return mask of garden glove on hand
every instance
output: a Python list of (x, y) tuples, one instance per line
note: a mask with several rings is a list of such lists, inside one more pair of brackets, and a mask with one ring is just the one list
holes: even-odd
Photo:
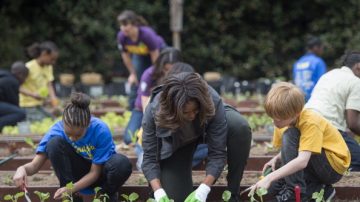
[(188, 196), (185, 200), (185, 202), (206, 202), (207, 196), (208, 195), (210, 191), (210, 187), (205, 184), (202, 183), (197, 189)]
[(159, 188), (161, 189), (157, 189), (154, 193), (154, 195), (156, 202), (170, 202), (170, 200), (164, 190), (165, 189)]

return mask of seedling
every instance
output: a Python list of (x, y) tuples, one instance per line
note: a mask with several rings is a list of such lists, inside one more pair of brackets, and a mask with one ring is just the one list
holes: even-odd
[(39, 197), (40, 201), (41, 202), (45, 202), (48, 198), (49, 200), (50, 194), (49, 192), (45, 193), (40, 192), (38, 191), (34, 191), (34, 195), (35, 194)]
[(5, 185), (12, 186), (13, 184), (12, 176), (10, 175), (5, 175), (3, 179), (3, 182)]
[(131, 130), (128, 130), (129, 133), (131, 137), (131, 141), (134, 145), (135, 144), (138, 138), (137, 135), (139, 131), (140, 130), (136, 130), (133, 134)]
[(320, 192), (314, 192), (312, 195), (312, 199), (315, 199), (315, 202), (322, 202), (326, 201), (324, 199), (324, 189), (321, 189)]
[(110, 197), (106, 194), (100, 194), (101, 187), (96, 187), (94, 188), (95, 194), (93, 201), (94, 202), (106, 202), (109, 198)]
[(62, 198), (63, 198), (62, 202), (73, 202), (72, 190), (74, 186), (73, 183), (74, 182), (70, 182), (66, 184), (66, 189), (69, 190), (70, 190), (70, 194), (68, 193), (67, 192), (62, 194)]
[(222, 195), (222, 198), (224, 202), (228, 202), (230, 200), (231, 196), (231, 192), (227, 190), (225, 190)]
[(139, 195), (138, 194), (133, 192), (134, 193), (132, 193), (129, 195), (124, 194), (120, 195), (127, 201), (125, 202), (135, 202), (139, 197)]
[[(268, 193), (267, 189), (266, 189), (262, 187), (261, 187), (257, 189), (256, 190), (256, 194), (260, 199), (261, 202), (263, 202), (263, 196), (267, 194)], [(248, 195), (250, 198), (250, 202), (258, 202), (258, 200), (256, 200), (254, 196), (255, 195), (254, 191), (255, 193), (255, 190), (251, 190)]]
[(10, 194), (4, 196), (4, 200), (8, 201), (17, 202), (19, 198), (24, 196), (26, 194), (23, 192), (19, 192), (14, 195), (10, 195)]
[(156, 200), (152, 198), (150, 198), (145, 201), (147, 202), (156, 202)]
[(37, 146), (32, 139), (33, 138), (27, 137), (24, 138), (25, 143), (31, 147), (31, 148), (35, 150)]

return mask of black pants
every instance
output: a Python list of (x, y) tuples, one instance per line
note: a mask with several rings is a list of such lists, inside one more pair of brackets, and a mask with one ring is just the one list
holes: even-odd
[(26, 115), (25, 111), (19, 107), (15, 105), (10, 104), (5, 102), (0, 102), (0, 133), (4, 126), (11, 125), (16, 125), (18, 121), (19, 122), (25, 119)]
[[(226, 111), (226, 117), (228, 126), (227, 145), (228, 177), (227, 175), (228, 185), (228, 190), (232, 192), (233, 195), (237, 195), (240, 190), (240, 184), (249, 154), (251, 142), (251, 130), (246, 120), (235, 109), (227, 108)], [(187, 196), (193, 191), (192, 172), (192, 162), (193, 154), (197, 146), (197, 142), (195, 142), (178, 149), (170, 158), (160, 161), (161, 173), (161, 183), (168, 196), (175, 201), (184, 201)]]
[[(331, 166), (324, 151), (322, 149), (322, 153), (318, 155), (312, 154), (306, 168), (284, 178), (286, 184), (293, 190), (296, 185), (299, 185), (301, 189), (301, 192), (311, 197), (312, 193), (321, 189), (322, 185), (330, 185), (335, 183), (339, 181), (342, 177), (342, 175), (338, 174)], [(286, 164), (298, 156), (298, 152), (300, 136), (300, 131), (296, 128), (288, 128), (284, 133), (282, 141), (281, 153), (281, 157), (282, 165)], [(281, 187), (277, 184), (281, 181), (279, 181), (272, 183), (270, 190), (275, 195), (278, 187)]]
[[(70, 182), (76, 182), (86, 175), (90, 170), (92, 162), (82, 157), (76, 153), (74, 149), (66, 140), (61, 137), (53, 137), (47, 144), (47, 148), (46, 153), (51, 162), (57, 177), (60, 182), (60, 187), (64, 186)], [(110, 196), (117, 192), (120, 188), (130, 176), (132, 171), (132, 167), (128, 158), (123, 155), (119, 154), (114, 154), (103, 166), (99, 179), (93, 184), (89, 188), (101, 187), (103, 192), (108, 194)]]

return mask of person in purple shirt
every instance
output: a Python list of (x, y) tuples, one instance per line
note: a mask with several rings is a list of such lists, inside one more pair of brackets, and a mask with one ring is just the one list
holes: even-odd
[(293, 77), (295, 85), (299, 87), (303, 91), (305, 95), (305, 101), (308, 101), (311, 95), (312, 91), (315, 86), (317, 82), (324, 73), (326, 73), (326, 65), (322, 58), (320, 58), (323, 52), (323, 46), (321, 40), (317, 37), (310, 36), (307, 42), (307, 53), (295, 62), (293, 66)]
[(171, 68), (173, 64), (182, 60), (181, 52), (174, 48), (169, 47), (162, 50), (159, 56), (154, 65), (145, 70), (141, 78), (139, 87), (137, 92), (137, 96), (131, 116), (127, 126), (125, 130), (124, 139), (125, 144), (129, 144), (132, 143), (132, 136), (135, 135), (136, 131), (140, 129), (143, 115), (143, 111), (145, 108), (151, 93), (151, 90), (156, 86), (161, 83), (162, 80), (166, 74)]
[(117, 39), (118, 47), (121, 52), (121, 56), (124, 63), (129, 72), (128, 83), (131, 88), (129, 96), (129, 109), (132, 110), (134, 106), (135, 99), (138, 86), (138, 82), (145, 69), (155, 62), (158, 56), (159, 56), (160, 50), (166, 46), (165, 42), (162, 37), (157, 34), (151, 27), (147, 26), (147, 23), (144, 18), (138, 15), (134, 12), (129, 10), (125, 10), (119, 15), (117, 19), (120, 25), (120, 30), (117, 35)]

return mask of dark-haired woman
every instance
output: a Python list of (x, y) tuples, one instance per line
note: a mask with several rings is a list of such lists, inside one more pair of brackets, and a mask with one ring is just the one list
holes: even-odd
[(27, 115), (27, 119), (31, 121), (38, 121), (46, 117), (52, 116), (42, 108), (45, 100), (50, 97), (51, 102), (55, 108), (57, 102), (57, 98), (52, 83), (54, 79), (53, 72), (53, 67), (59, 55), (59, 52), (56, 44), (50, 41), (45, 41), (40, 43), (35, 43), (30, 46), (27, 51), (29, 56), (32, 60), (26, 63), (26, 66), (29, 70), (29, 74), (27, 78), (20, 88), (20, 99), (19, 103), (21, 107), (25, 109)]
[[(220, 96), (196, 73), (185, 72), (172, 75), (165, 78), (161, 86), (153, 90), (153, 95), (148, 106), (145, 111), (142, 125), (143, 129), (143, 137), (142, 144), (144, 151), (142, 169), (153, 190), (156, 201), (168, 202), (170, 198), (176, 201), (196, 202), (195, 201), (205, 202), (211, 186), (220, 175), (227, 159), (229, 167), (228, 180), (228, 188), (232, 194), (231, 201), (238, 201), (239, 185), (249, 152), (251, 139), (251, 131), (247, 122), (236, 110), (230, 107), (224, 107)], [(197, 189), (193, 192), (192, 175), (192, 161), (196, 146), (200, 143), (206, 143), (208, 147), (208, 154), (205, 178)]]
[(162, 37), (159, 36), (151, 27), (147, 26), (147, 23), (144, 18), (138, 15), (134, 12), (129, 10), (125, 10), (119, 15), (117, 19), (120, 26), (120, 30), (117, 36), (118, 47), (121, 52), (121, 56), (124, 64), (128, 70), (130, 74), (128, 78), (128, 83), (131, 87), (131, 91), (129, 97), (129, 108), (131, 111), (134, 107), (137, 91), (138, 86), (138, 82), (146, 68), (150, 67), (156, 60), (159, 55), (161, 49), (165, 47), (166, 45)]
[[(54, 199), (61, 199), (63, 193), (76, 193), (80, 191), (85, 194), (91, 194), (95, 187), (102, 187), (102, 192), (110, 195), (110, 201), (117, 201), (118, 194), (117, 192), (131, 174), (132, 168), (128, 158), (115, 152), (115, 148), (110, 131), (106, 124), (99, 119), (91, 116), (89, 108), (90, 100), (89, 96), (81, 93), (73, 93), (71, 97), (71, 103), (67, 104), (64, 110), (62, 120), (53, 125), (41, 141), (36, 151), (36, 155), (31, 162), (18, 168), (13, 178), (16, 186), (23, 188), (26, 184), (26, 176), (36, 174), (48, 158), (49, 159), (60, 182), (60, 187), (53, 196)], [(66, 189), (65, 185), (70, 182), (74, 182), (74, 186), (72, 190)], [(76, 201), (82, 201), (81, 197), (76, 197)]]

